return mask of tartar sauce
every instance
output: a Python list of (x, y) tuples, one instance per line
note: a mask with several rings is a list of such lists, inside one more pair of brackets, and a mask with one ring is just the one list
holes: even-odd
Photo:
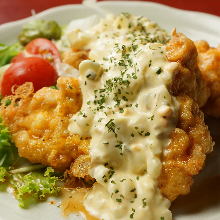
[(169, 220), (173, 218), (169, 209), (170, 201), (163, 197), (158, 187), (158, 178), (161, 172), (162, 163), (161, 158), (164, 151), (170, 140), (169, 136), (176, 126), (178, 111), (178, 104), (175, 98), (169, 93), (169, 86), (172, 82), (172, 77), (178, 67), (177, 63), (168, 61), (165, 55), (165, 44), (170, 37), (155, 24), (143, 17), (136, 17), (126, 13), (118, 16), (109, 16), (94, 27), (86, 31), (75, 30), (71, 34), (72, 45), (78, 45), (78, 49), (90, 49), (89, 60), (81, 62), (79, 69), (80, 73), (80, 83), (83, 96), (83, 105), (80, 112), (70, 120), (69, 130), (84, 137), (91, 137), (90, 148), (91, 164), (90, 175), (97, 180), (92, 189), (85, 197), (84, 206), (91, 215), (103, 220), (126, 220), (130, 219), (143, 220)]

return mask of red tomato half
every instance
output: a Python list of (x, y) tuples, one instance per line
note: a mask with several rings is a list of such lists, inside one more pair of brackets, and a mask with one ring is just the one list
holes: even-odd
[(18, 55), (14, 57), (11, 61), (11, 63), (13, 63), (17, 62), (25, 57), (23, 53), (19, 53)]
[(52, 65), (46, 60), (42, 58), (38, 57), (25, 57), (27, 58), (20, 59), (16, 62), (11, 64), (11, 65), (5, 72), (1, 81), (1, 94), (4, 96), (12, 94), (11, 88), (15, 85), (21, 85), (26, 82), (32, 82), (34, 86), (35, 92), (43, 87), (55, 85), (58, 77), (58, 75), (56, 71)]
[(59, 51), (58, 50), (53, 42), (47, 39), (43, 38), (38, 38), (36, 39), (31, 41), (25, 48), (28, 53), (32, 55), (38, 55), (52, 63), (56, 62), (61, 60), (60, 57)]

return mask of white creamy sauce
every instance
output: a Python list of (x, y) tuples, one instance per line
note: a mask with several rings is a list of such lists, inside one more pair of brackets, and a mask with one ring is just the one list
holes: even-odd
[(158, 187), (158, 179), (162, 168), (161, 156), (169, 142), (170, 133), (175, 129), (178, 111), (178, 104), (175, 98), (169, 92), (168, 88), (172, 81), (173, 72), (177, 70), (178, 64), (167, 61), (165, 54), (165, 47), (162, 43), (166, 42), (168, 38), (166, 33), (159, 29), (157, 25), (142, 17), (136, 17), (126, 14), (117, 16), (110, 16), (94, 27), (86, 31), (77, 30), (71, 34), (78, 44), (81, 38), (81, 49), (90, 49), (89, 56), (90, 60), (84, 61), (80, 64), (80, 81), (83, 97), (83, 105), (81, 111), (70, 120), (69, 130), (84, 137), (91, 137), (90, 147), (91, 163), (90, 175), (97, 181), (86, 197), (84, 203), (86, 209), (93, 215), (99, 219), (110, 220), (126, 220), (130, 219), (143, 220), (169, 220), (173, 217), (169, 210), (170, 202), (162, 196)]

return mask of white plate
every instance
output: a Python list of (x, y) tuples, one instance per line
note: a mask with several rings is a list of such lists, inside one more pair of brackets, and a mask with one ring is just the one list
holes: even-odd
[[(32, 19), (41, 18), (52, 19), (56, 20), (61, 24), (66, 24), (73, 19), (82, 18), (92, 15), (101, 13), (98, 7), (99, 7), (108, 12), (114, 13), (129, 12), (138, 15), (143, 15), (155, 21), (162, 27), (169, 31), (170, 31), (175, 27), (177, 31), (182, 32), (194, 40), (205, 39), (215, 46), (220, 43), (220, 19), (219, 17), (203, 13), (180, 10), (158, 4), (147, 2), (106, 2), (99, 2), (97, 8), (83, 5), (67, 5), (50, 9), (43, 12), (32, 17), (14, 22), (0, 25), (0, 43), (10, 43), (16, 41), (16, 37), (20, 31), (23, 24)], [(220, 151), (216, 151), (208, 157), (207, 166), (202, 173), (202, 174), (197, 177), (191, 193), (190, 195), (178, 199), (173, 206), (175, 220), (220, 220)], [(50, 205), (47, 203), (41, 203), (28, 210), (22, 210), (17, 205), (17, 201), (11, 196), (5, 193), (0, 193), (0, 220), (61, 220), (66, 219), (61, 216), (60, 209), (54, 205)], [(214, 131), (219, 131), (218, 126), (213, 122), (216, 120), (212, 120), (210, 124)], [(71, 215), (67, 220), (78, 220), (82, 218)], [(213, 133), (216, 138), (218, 134)], [(216, 145), (220, 145), (218, 141)]]

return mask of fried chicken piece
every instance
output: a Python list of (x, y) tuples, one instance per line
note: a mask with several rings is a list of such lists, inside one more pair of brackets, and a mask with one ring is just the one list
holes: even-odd
[(89, 175), (89, 170), (91, 162), (91, 159), (89, 153), (86, 154), (88, 155), (79, 155), (79, 157), (72, 163), (70, 168), (64, 172), (65, 186), (69, 188), (85, 188), (92, 187), (92, 186), (95, 181), (96, 180)]
[[(173, 200), (180, 195), (188, 194), (193, 181), (193, 176), (199, 173), (203, 166), (207, 153), (211, 152), (213, 147), (213, 143), (207, 126), (205, 124), (203, 114), (199, 108), (205, 104), (210, 94), (209, 89), (203, 79), (197, 63), (197, 51), (193, 42), (184, 35), (174, 31), (171, 39), (166, 48), (166, 54), (169, 61), (179, 62), (179, 68), (173, 77), (173, 81), (170, 90), (172, 94), (176, 96), (180, 104), (180, 109), (177, 127), (173, 132), (171, 136), (171, 141), (164, 154), (162, 161), (163, 162), (162, 171), (159, 181), (159, 186), (163, 195), (169, 199)], [(70, 172), (74, 177), (74, 166), (72, 166)]]
[(198, 52), (198, 64), (202, 74), (209, 87), (211, 91), (211, 95), (204, 109), (205, 112), (209, 115), (216, 117), (220, 117), (220, 45), (216, 48), (210, 47), (208, 43), (205, 41), (196, 41), (195, 44), (197, 48)]
[(205, 81), (202, 76), (197, 63), (197, 58), (198, 54), (194, 42), (181, 33), (178, 33), (174, 30), (172, 34), (172, 38), (168, 43), (166, 47), (166, 55), (168, 60), (172, 62), (179, 62), (179, 71), (176, 72), (174, 76), (171, 88), (171, 92), (176, 96), (181, 95), (187, 95), (193, 99), (201, 108), (206, 103), (210, 95), (210, 91)]
[[(46, 87), (41, 89), (35, 93), (33, 93), (33, 87), (32, 83), (26, 83), (18, 88), (13, 95), (5, 98), (11, 100), (11, 104), (7, 106), (2, 105), (0, 110), (5, 124), (9, 127), (14, 142), (18, 149), (20, 156), (26, 158), (32, 162), (51, 166), (58, 170), (63, 171), (71, 166), (69, 165), (80, 155), (88, 153), (86, 146), (88, 145), (89, 141), (87, 140), (81, 140), (78, 135), (70, 134), (67, 129), (69, 121), (69, 118), (81, 108), (82, 99), (80, 90), (78, 80), (67, 77), (60, 77), (57, 82), (58, 90)], [(5, 100), (1, 101), (4, 103)]]
[(72, 66), (77, 69), (79, 68), (79, 64), (84, 60), (88, 59), (88, 51), (80, 50), (81, 51), (77, 51), (69, 50), (71, 51), (67, 51), (62, 54), (62, 62), (66, 63)]
[(203, 114), (196, 103), (190, 98), (186, 96), (178, 96), (177, 99), (180, 104), (179, 118), (178, 123), (176, 129), (172, 132), (171, 137), (171, 142), (167, 147), (163, 156), (162, 161), (163, 161), (162, 172), (159, 179), (159, 186), (163, 195), (170, 200), (173, 201), (177, 196), (186, 194), (190, 192), (190, 187), (193, 183), (192, 176), (198, 174), (203, 167), (206, 156), (206, 154), (212, 151), (213, 144), (210, 135), (208, 128), (204, 122), (204, 118)]
[[(170, 88), (170, 92), (177, 97), (180, 104), (180, 112), (177, 127), (173, 132), (171, 136), (171, 141), (162, 159), (163, 163), (161, 175), (159, 179), (159, 186), (162, 192), (168, 199), (173, 200), (179, 195), (189, 193), (192, 182), (192, 177), (197, 174), (202, 168), (207, 153), (211, 151), (213, 144), (207, 127), (204, 122), (203, 115), (198, 106), (203, 106), (206, 102), (209, 96), (209, 90), (202, 78), (200, 71), (197, 65), (197, 51), (194, 43), (182, 34), (174, 32), (171, 40), (167, 46), (167, 57), (169, 61), (174, 61), (179, 63), (179, 69), (173, 77), (173, 82)], [(82, 140), (76, 135), (70, 134), (67, 130), (67, 122), (71, 115), (78, 111), (81, 105), (81, 99), (80, 95), (72, 97), (71, 89), (64, 82), (63, 84), (57, 83), (61, 91), (61, 95), (59, 90), (46, 96), (45, 99), (55, 99), (54, 106), (47, 109), (49, 121), (56, 117), (58, 128), (52, 126), (49, 132), (53, 138), (47, 138), (44, 143), (42, 138), (47, 132), (47, 128), (43, 128), (40, 134), (36, 133), (40, 144), (38, 145), (26, 142), (24, 148), (28, 155), (21, 154), (22, 147), (17, 145), (19, 149), (19, 153), (33, 162), (38, 162), (52, 166), (63, 170), (70, 167), (65, 173), (67, 184), (73, 187), (80, 183), (79, 179), (93, 182), (88, 173), (90, 162), (89, 154), (88, 150), (89, 140)], [(33, 131), (30, 121), (35, 119), (34, 111), (30, 108), (32, 101), (37, 93), (42, 94), (39, 90), (34, 96), (31, 91), (27, 100), (25, 97), (26, 102), (21, 109), (26, 113), (20, 115), (18, 110), (12, 117), (13, 121), (12, 126), (9, 118), (8, 124), (13, 134), (14, 141), (19, 140), (18, 136), (19, 130), (24, 131), (28, 134)], [(27, 128), (21, 126), (16, 118), (28, 119), (33, 114), (33, 119), (27, 120)], [(44, 111), (45, 106), (43, 97), (36, 107), (37, 111)], [(27, 140), (36, 141), (34, 136), (28, 136)], [(32, 158), (34, 154), (36, 158), (42, 158), (36, 161)], [(49, 88), (45, 88), (44, 97)], [(17, 123), (21, 127), (14, 128)], [(79, 98), (77, 104), (73, 101)], [(36, 154), (30, 152), (36, 149)], [(65, 120), (59, 121), (60, 117)], [(57, 153), (53, 154), (55, 148)], [(73, 106), (77, 107), (74, 110)], [(30, 150), (26, 150), (30, 147)]]
[(163, 195), (173, 202), (179, 195), (184, 195), (190, 192), (190, 188), (193, 182), (193, 176), (199, 173), (199, 172), (203, 167), (206, 156), (206, 154), (211, 152), (213, 147), (213, 143), (208, 128), (204, 122), (204, 118), (203, 114), (199, 108), (205, 104), (210, 94), (209, 90), (201, 75), (197, 62), (197, 51), (193, 42), (184, 35), (174, 31), (171, 39), (166, 48), (166, 54), (169, 61), (179, 62), (179, 71), (175, 73), (171, 88), (171, 92), (176, 96), (179, 103), (180, 103), (179, 116), (176, 129), (171, 133), (171, 143), (167, 146), (162, 159), (163, 163), (161, 176), (159, 178), (159, 186)]

